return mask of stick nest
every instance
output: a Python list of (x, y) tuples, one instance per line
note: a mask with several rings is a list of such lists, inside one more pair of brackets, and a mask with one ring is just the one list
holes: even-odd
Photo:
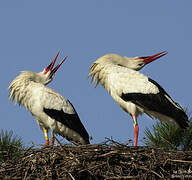
[(164, 179), (177, 178), (181, 179), (192, 178), (192, 152), (176, 151), (167, 151), (162, 149), (158, 149), (146, 147), (132, 147), (117, 143), (109, 139), (107, 142), (100, 144), (96, 144), (83, 146), (63, 145), (51, 147), (51, 146), (39, 148), (40, 149), (29, 148), (21, 153), (21, 155), (15, 158), (0, 164), (0, 179), (6, 180), (7, 179), (21, 179), (27, 180), (32, 179), (47, 180), (51, 179), (80, 180), (89, 180), (120, 179)]

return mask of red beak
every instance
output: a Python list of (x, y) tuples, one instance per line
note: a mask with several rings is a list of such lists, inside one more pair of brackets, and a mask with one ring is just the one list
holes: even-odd
[(51, 71), (51, 74), (54, 74), (62, 64), (67, 58), (67, 56), (63, 58), (63, 59), (53, 70), (53, 67), (60, 52), (61, 51), (59, 51), (52, 62), (46, 69), (44, 73), (45, 74), (49, 71)]
[(163, 52), (155, 54), (155, 55), (143, 57), (139, 57), (143, 59), (143, 62), (147, 63), (146, 64), (150, 63), (155, 60), (167, 54), (168, 52), (167, 51), (163, 51)]

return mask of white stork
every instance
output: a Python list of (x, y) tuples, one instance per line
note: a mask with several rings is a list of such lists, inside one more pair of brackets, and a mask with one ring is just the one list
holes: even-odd
[(61, 65), (66, 59), (66, 56), (53, 70), (53, 67), (60, 52), (58, 52), (51, 64), (46, 68), (42, 72), (36, 73), (29, 71), (24, 71), (12, 81), (8, 88), (10, 90), (9, 101), (12, 97), (15, 102), (24, 106), (26, 110), (30, 110), (32, 115), (33, 115), (40, 127), (44, 132), (46, 145), (49, 145), (49, 139), (48, 134), (49, 128), (51, 131), (51, 145), (55, 144), (54, 143), (54, 134), (58, 134), (75, 144), (89, 144), (89, 136), (86, 130), (80, 120), (78, 115), (70, 101), (61, 96), (61, 95), (50, 88), (45, 86), (52, 81), (56, 72)]
[(92, 76), (92, 80), (95, 84), (95, 88), (100, 81), (103, 86), (113, 98), (121, 107), (121, 108), (132, 116), (134, 123), (134, 146), (137, 146), (138, 137), (139, 129), (137, 121), (137, 116), (143, 113), (145, 113), (152, 118), (156, 118), (160, 120), (170, 121), (175, 122), (182, 128), (188, 128), (188, 118), (184, 111), (179, 104), (173, 101), (172, 99), (158, 83), (151, 79), (145, 76), (137, 71), (142, 68), (147, 64), (163, 56), (168, 53), (166, 51), (159, 53), (152, 56), (140, 57), (133, 57), (135, 58), (126, 57), (115, 54), (108, 54), (103, 56), (99, 58), (94, 62), (90, 68), (90, 72), (88, 76)]

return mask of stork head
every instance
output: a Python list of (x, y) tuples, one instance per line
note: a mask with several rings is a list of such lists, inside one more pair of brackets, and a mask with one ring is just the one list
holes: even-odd
[(117, 54), (108, 54), (101, 57), (94, 63), (99, 64), (104, 64), (102, 65), (109, 64), (113, 64), (129, 68), (137, 71), (143, 68), (146, 64), (150, 63), (155, 60), (167, 54), (166, 50), (165, 52), (164, 50), (163, 52), (155, 54), (156, 55), (141, 57), (129, 57), (121, 56)]
[(135, 58), (123, 57), (125, 58), (125, 62), (123, 64), (127, 67), (131, 69), (133, 69), (137, 71), (143, 68), (145, 65), (150, 63), (157, 59), (158, 59), (163, 56), (167, 54), (166, 50), (165, 52), (164, 50), (163, 52), (155, 54), (156, 55), (141, 57), (133, 57)]
[(61, 51), (59, 51), (52, 62), (41, 72), (39, 74), (41, 77), (41, 82), (46, 85), (52, 81), (56, 72), (62, 64), (67, 58), (67, 56), (63, 58), (63, 59), (54, 69), (53, 67), (60, 52)]

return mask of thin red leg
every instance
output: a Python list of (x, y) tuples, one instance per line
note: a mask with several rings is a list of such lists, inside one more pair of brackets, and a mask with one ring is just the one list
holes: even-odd
[(139, 127), (136, 123), (134, 129), (134, 146), (137, 146), (138, 139)]
[(132, 117), (134, 121), (134, 146), (137, 146), (138, 141), (139, 127), (137, 123), (137, 119), (136, 115), (132, 115)]
[(51, 146), (54, 146), (55, 138), (53, 137), (51, 137)]
[(54, 134), (52, 131), (51, 136), (51, 146), (54, 146), (55, 139)]
[(47, 145), (49, 145), (49, 140), (45, 140), (45, 145), (49, 146)]

